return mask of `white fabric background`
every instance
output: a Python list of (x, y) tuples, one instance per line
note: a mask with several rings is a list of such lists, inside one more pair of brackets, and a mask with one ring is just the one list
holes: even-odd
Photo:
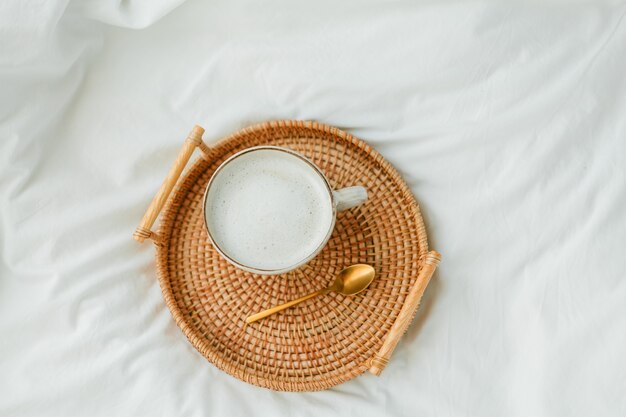
[[(11, 0), (0, 3), (0, 415), (5, 416), (469, 416), (626, 416), (626, 3), (505, 4), (501, 2), (315, 1), (104, 1)], [(215, 369), (190, 346), (169, 315), (156, 280), (153, 246), (136, 244), (130, 236), (193, 124), (205, 125), (209, 142), (252, 123), (283, 118), (316, 120), (343, 128), (372, 144), (401, 171), (421, 203), (432, 245), (445, 256), (416, 320), (380, 379), (368, 374), (323, 393), (277, 393), (247, 385)]]

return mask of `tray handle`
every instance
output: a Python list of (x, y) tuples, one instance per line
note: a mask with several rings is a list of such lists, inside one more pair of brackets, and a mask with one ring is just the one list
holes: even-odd
[(156, 240), (156, 235), (151, 229), (158, 216), (191, 156), (196, 147), (200, 148), (205, 159), (208, 159), (210, 150), (202, 140), (202, 136), (205, 130), (200, 125), (195, 125), (185, 141), (183, 146), (160, 188), (150, 204), (139, 225), (133, 234), (134, 239), (140, 243), (149, 238)]
[(431, 251), (424, 256), (423, 265), (414, 284), (409, 293), (396, 319), (379, 352), (371, 359), (369, 371), (374, 375), (379, 376), (386, 366), (397, 344), (408, 328), (415, 314), (427, 286), (441, 259), (441, 254), (435, 251)]

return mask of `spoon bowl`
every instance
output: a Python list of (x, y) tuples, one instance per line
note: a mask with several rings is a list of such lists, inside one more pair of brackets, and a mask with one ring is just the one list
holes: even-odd
[(375, 271), (372, 266), (364, 264), (356, 264), (342, 270), (338, 275), (332, 287), (332, 291), (338, 292), (345, 295), (354, 295), (366, 289), (372, 282), (375, 276)]

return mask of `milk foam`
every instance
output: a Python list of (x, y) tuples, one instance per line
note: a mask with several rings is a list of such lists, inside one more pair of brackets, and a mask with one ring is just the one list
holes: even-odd
[(213, 240), (224, 253), (240, 264), (257, 269), (276, 270), (292, 267), (308, 257), (324, 242), (333, 220), (332, 201), (324, 179), (309, 164), (298, 157), (282, 151), (263, 149), (245, 153), (226, 164), (214, 178), (206, 200), (207, 224)]

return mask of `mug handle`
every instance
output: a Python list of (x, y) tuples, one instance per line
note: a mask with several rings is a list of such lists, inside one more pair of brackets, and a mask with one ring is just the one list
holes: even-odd
[(333, 191), (333, 194), (335, 201), (337, 211), (341, 211), (349, 209), (360, 205), (367, 201), (368, 195), (366, 188), (362, 186), (352, 186)]

